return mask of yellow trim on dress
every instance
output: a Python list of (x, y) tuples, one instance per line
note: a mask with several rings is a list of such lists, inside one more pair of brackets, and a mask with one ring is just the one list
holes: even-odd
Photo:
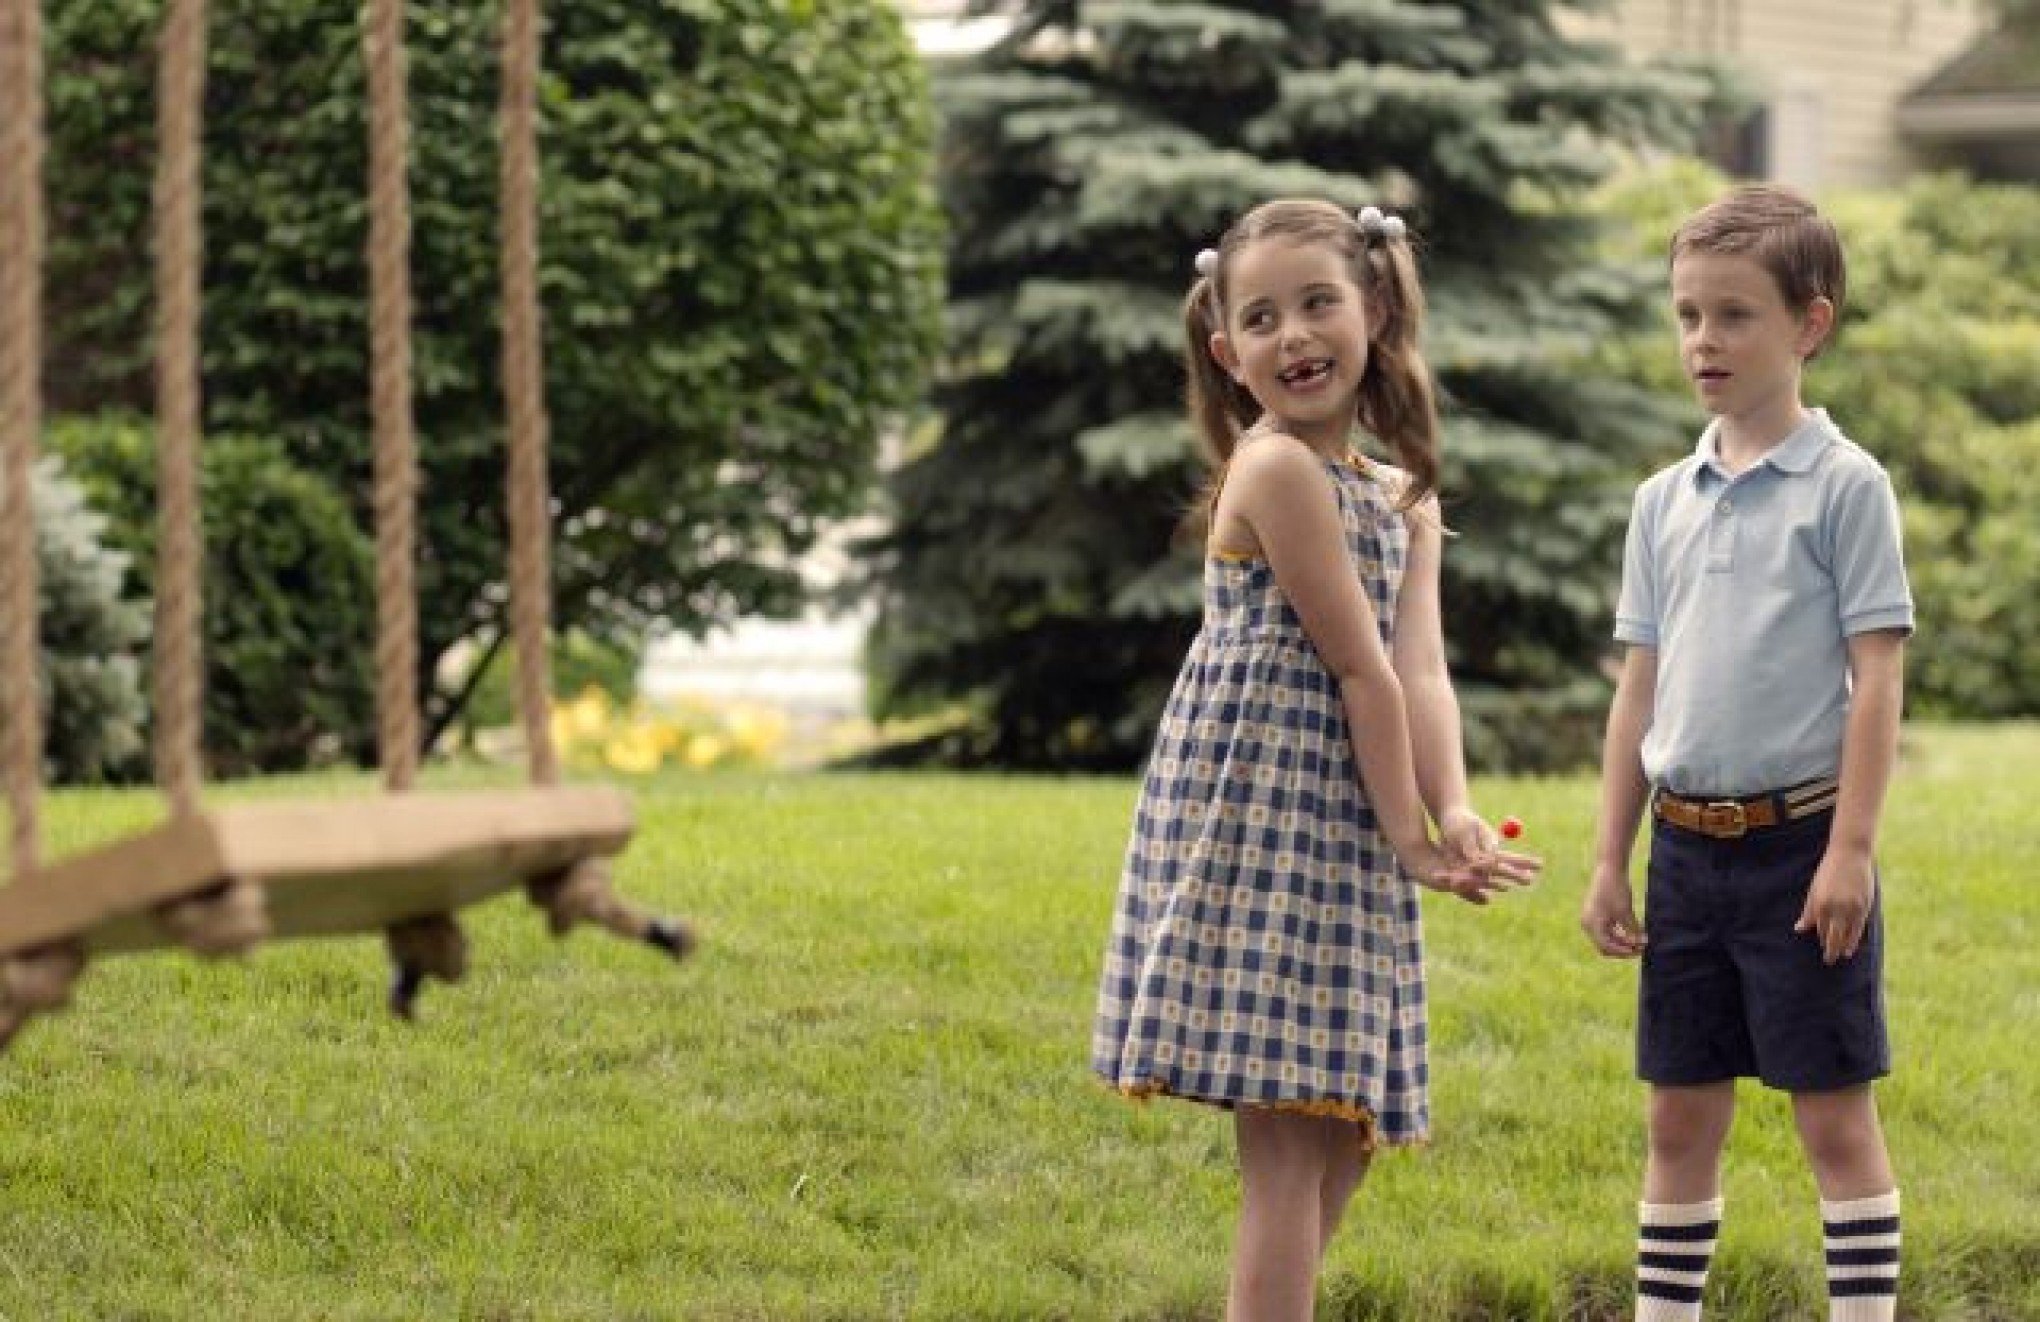
[[(1362, 1153), (1371, 1155), (1383, 1145), (1374, 1113), (1364, 1105), (1328, 1099), (1266, 1102), (1241, 1102), (1227, 1105), (1226, 1109), (1244, 1108), (1338, 1119), (1355, 1124), (1358, 1131), (1357, 1140)], [(1142, 1084), (1117, 1086), (1114, 1090), (1123, 1097), (1138, 1104), (1144, 1104), (1158, 1096), (1219, 1106), (1209, 1099), (1190, 1097), (1170, 1091), (1165, 1084), (1150, 1081)], [(1417, 1139), (1391, 1146), (1422, 1146), (1423, 1140)]]
[[(1335, 463), (1351, 468), (1365, 480), (1379, 483), (1380, 477), (1373, 461), (1356, 449), (1350, 449), (1343, 455), (1330, 460)], [(1267, 563), (1263, 554), (1223, 548), (1207, 549), (1208, 558), (1227, 564), (1256, 564)]]

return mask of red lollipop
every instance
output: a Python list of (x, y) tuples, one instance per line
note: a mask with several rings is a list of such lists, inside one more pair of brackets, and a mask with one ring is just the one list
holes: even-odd
[(1518, 838), (1522, 835), (1524, 830), (1523, 824), (1517, 817), (1511, 816), (1505, 818), (1499, 825), (1499, 833), (1506, 839), (1513, 840)]

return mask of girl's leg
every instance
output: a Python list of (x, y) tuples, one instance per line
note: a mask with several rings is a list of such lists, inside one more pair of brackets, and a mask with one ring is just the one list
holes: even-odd
[(1319, 1263), (1338, 1228), (1347, 1205), (1367, 1173), (1370, 1155), (1361, 1145), (1358, 1125), (1350, 1121), (1326, 1118), (1321, 1121), (1324, 1128), (1325, 1171), (1320, 1188)]
[(1894, 1316), (1900, 1264), (1900, 1218), (1899, 1199), (1872, 1092), (1867, 1085), (1848, 1089), (1793, 1094), (1794, 1117), (1820, 1191), (1831, 1322), (1886, 1322)]
[(1322, 1195), (1326, 1174), (1323, 1124), (1319, 1118), (1255, 1107), (1239, 1107), (1234, 1114), (1243, 1185), (1243, 1199), (1226, 1314), (1228, 1322), (1310, 1322), (1314, 1306)]
[(1720, 1156), (1734, 1113), (1734, 1084), (1732, 1080), (1695, 1087), (1653, 1087), (1648, 1110), (1649, 1152), (1639, 1222), (1636, 1318), (1641, 1322), (1695, 1322), (1701, 1315), (1702, 1296), (1719, 1232), (1722, 1205), (1719, 1195)]

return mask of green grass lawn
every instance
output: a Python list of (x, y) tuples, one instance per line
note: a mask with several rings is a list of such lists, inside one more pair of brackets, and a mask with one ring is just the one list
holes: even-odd
[[(1222, 1295), (1235, 1195), (1228, 1121), (1174, 1101), (1134, 1107), (1093, 1084), (1085, 1071), (1093, 987), (1135, 787), (1131, 781), (872, 776), (679, 777), (639, 787), (640, 834), (620, 870), (625, 889), (699, 920), (706, 945), (685, 968), (589, 933), (555, 944), (519, 898), (470, 911), (474, 971), (463, 986), (429, 992), (416, 1027), (384, 1018), (381, 945), (370, 938), (265, 949), (243, 964), (128, 956), (94, 964), (70, 1012), (32, 1027), (0, 1063), (0, 1319), (1214, 1318)], [(1490, 911), (1430, 901), (1435, 1143), (1381, 1159), (1332, 1255), (1326, 1313), (1348, 1319), (1624, 1317), (1643, 1127), (1629, 1060), (1634, 967), (1600, 962), (1576, 932), (1595, 788), (1571, 780), (1483, 782), (1476, 797), (1492, 815), (1521, 814), (1551, 867), (1545, 884)], [(1897, 1072), (1880, 1090), (1908, 1213), (1903, 1315), (1920, 1319), (2040, 1319), (2040, 888), (2033, 873), (2040, 729), (1914, 732), (1883, 835)], [(1815, 1197), (1781, 1100), (1748, 1088), (1729, 1154), (1727, 1222), (1710, 1318), (1822, 1317)], [(53, 855), (153, 819), (152, 796), (70, 793), (49, 804)], [(333, 792), (331, 781), (254, 792)]]

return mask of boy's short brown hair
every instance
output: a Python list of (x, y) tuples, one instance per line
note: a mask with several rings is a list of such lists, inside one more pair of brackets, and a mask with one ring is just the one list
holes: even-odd
[(1787, 305), (1802, 315), (1816, 298), (1826, 298), (1833, 307), (1835, 325), (1839, 327), (1846, 290), (1846, 271), (1841, 242), (1834, 227), (1807, 198), (1788, 187), (1769, 183), (1742, 185), (1689, 217), (1672, 236), (1669, 255), (1671, 262), (1689, 252), (1742, 255), (1752, 258), (1771, 275)]

